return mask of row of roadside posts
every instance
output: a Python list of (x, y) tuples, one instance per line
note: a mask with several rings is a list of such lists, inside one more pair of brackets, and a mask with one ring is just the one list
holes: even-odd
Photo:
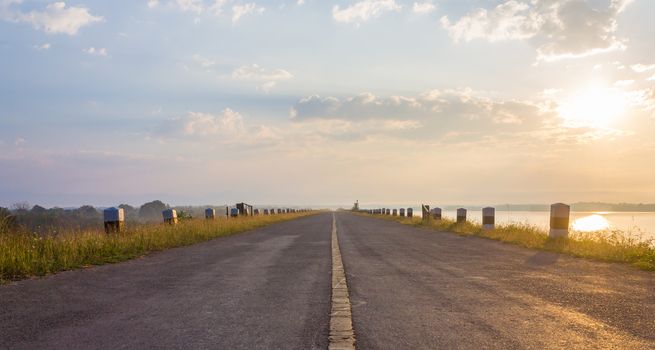
[[(261, 210), (239, 202), (236, 207), (226, 207), (224, 217), (229, 218), (234, 218), (242, 216), (273, 215), (308, 212), (311, 210), (309, 209), (275, 208), (266, 208)], [(106, 234), (113, 233), (120, 233), (125, 231), (126, 227), (124, 209), (112, 207), (103, 210), (104, 224)], [(176, 209), (167, 209), (162, 212), (163, 222), (166, 224), (174, 225), (178, 224), (178, 217)], [(214, 208), (205, 208), (205, 219), (210, 220), (214, 220), (217, 218), (216, 211)]]
[[(570, 214), (570, 206), (562, 203), (551, 204), (550, 213), (550, 225), (549, 236), (552, 238), (568, 237), (569, 232)], [(373, 209), (367, 210), (367, 213), (374, 215), (381, 215), (407, 217), (413, 218), (413, 208), (390, 209), (386, 208), (380, 209)], [(482, 226), (483, 230), (493, 230), (495, 227), (495, 208), (491, 207), (486, 207), (482, 209)], [(442, 220), (442, 209), (437, 207), (430, 209), (430, 205), (421, 205), (422, 217), (424, 221), (437, 220)], [(463, 208), (456, 209), (456, 223), (463, 223), (467, 221), (467, 209)]]

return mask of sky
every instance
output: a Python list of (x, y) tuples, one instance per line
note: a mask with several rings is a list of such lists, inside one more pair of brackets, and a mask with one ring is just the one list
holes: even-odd
[(281, 204), (416, 203), (471, 204), (580, 202), (655, 202), (655, 30), (655, 2), (648, 0), (340, 0), (133, 0), (102, 1), (0, 0), (0, 207), (23, 201), (48, 206), (140, 204), (157, 198), (172, 204), (217, 204), (239, 202)]

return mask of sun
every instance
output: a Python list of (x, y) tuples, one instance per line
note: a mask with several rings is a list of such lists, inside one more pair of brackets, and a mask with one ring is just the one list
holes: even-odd
[(608, 220), (604, 216), (597, 214), (592, 215), (583, 217), (576, 220), (574, 222), (572, 225), (573, 230), (585, 232), (604, 230), (610, 228), (610, 224)]
[(609, 128), (625, 111), (627, 106), (626, 99), (622, 91), (614, 88), (599, 86), (593, 86), (576, 93), (561, 102), (558, 110), (559, 114), (564, 120), (567, 125), (575, 127), (587, 127), (599, 129)]

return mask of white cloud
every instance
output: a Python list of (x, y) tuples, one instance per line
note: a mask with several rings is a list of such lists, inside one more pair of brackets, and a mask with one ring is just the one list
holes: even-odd
[(190, 139), (208, 137), (215, 137), (217, 141), (226, 142), (232, 142), (239, 139), (246, 131), (244, 124), (243, 116), (239, 113), (229, 108), (226, 108), (218, 114), (206, 113), (190, 111), (185, 115), (171, 118), (161, 123), (153, 136), (160, 137), (164, 140), (185, 138)]
[(624, 41), (616, 37), (617, 25), (617, 17), (631, 1), (627, 0), (612, 0), (604, 7), (598, 7), (598, 3), (587, 0), (533, 0), (529, 1), (507, 0), (490, 10), (479, 8), (453, 22), (446, 16), (442, 17), (441, 23), (455, 41), (470, 41), (476, 39), (483, 39), (491, 42), (505, 40), (519, 40), (528, 39), (537, 47), (538, 61), (552, 61), (561, 59), (583, 57), (616, 50), (622, 50), (626, 47)]
[(433, 1), (428, 1), (420, 3), (416, 2), (413, 3), (412, 10), (414, 13), (421, 14), (426, 14), (432, 12), (436, 10), (436, 6), (431, 2)]
[(35, 49), (40, 51), (44, 50), (48, 50), (52, 47), (50, 43), (46, 43), (39, 45), (35, 45), (33, 46)]
[(332, 97), (309, 96), (298, 101), (292, 108), (290, 114), (293, 120), (327, 119), (346, 120), (418, 120), (427, 125), (438, 126), (445, 129), (451, 124), (468, 123), (475, 120), (481, 126), (493, 124), (513, 124), (536, 125), (543, 110), (535, 102), (494, 100), (467, 89), (442, 91), (438, 90), (427, 91), (414, 97), (400, 96), (393, 96), (386, 98), (378, 97), (370, 93), (365, 93), (344, 99)]
[(250, 14), (261, 14), (265, 11), (265, 7), (261, 7), (254, 3), (248, 3), (243, 5), (239, 4), (232, 7), (233, 13), (232, 18), (232, 22), (235, 23), (239, 21), (243, 16)]
[(342, 9), (337, 5), (334, 6), (332, 12), (333, 17), (337, 22), (350, 23), (359, 23), (368, 21), (369, 19), (376, 18), (386, 12), (395, 11), (400, 11), (402, 7), (395, 2), (395, 0), (364, 0)]
[(43, 11), (34, 10), (26, 13), (12, 10), (11, 4), (18, 4), (22, 1), (16, 0), (9, 0), (2, 3), (2, 16), (6, 19), (17, 22), (23, 22), (30, 23), (35, 29), (43, 31), (50, 34), (56, 34), (61, 33), (71, 35), (75, 35), (81, 28), (91, 24), (103, 21), (103, 17), (92, 15), (87, 8), (72, 6), (67, 7), (64, 2), (55, 2), (47, 5)]
[(227, 135), (237, 135), (244, 132), (243, 118), (240, 114), (227, 107), (221, 114), (217, 115), (194, 112), (189, 112), (186, 117), (182, 119), (182, 128), (184, 135), (189, 136)]
[(655, 69), (655, 64), (646, 65), (642, 64), (634, 64), (636, 65), (631, 65), (630, 67), (634, 72), (641, 73), (649, 71)]
[[(209, 1), (205, 0), (170, 0), (164, 3), (165, 8), (178, 10), (182, 12), (187, 12), (199, 15), (207, 13), (217, 16), (222, 15), (224, 7), (229, 0), (213, 0)], [(147, 4), (149, 8), (153, 9), (159, 7), (163, 3), (159, 0), (149, 0)]]
[(196, 54), (191, 58), (198, 64), (203, 68), (207, 69), (210, 68), (216, 64), (216, 61), (202, 56), (197, 54)]
[[(165, 8), (178, 10), (182, 12), (188, 12), (200, 16), (207, 14), (218, 16), (225, 14), (226, 5), (232, 1), (229, 0), (170, 0), (164, 3)], [(252, 14), (262, 14), (265, 10), (264, 6), (260, 6), (254, 2), (249, 3), (236, 3), (231, 8), (231, 19), (234, 24), (245, 16)], [(148, 0), (148, 7), (152, 9), (160, 6), (161, 4), (160, 0)], [(199, 23), (201, 19), (200, 17), (195, 17), (194, 23)]]
[(501, 40), (520, 39), (528, 38), (534, 36), (538, 31), (540, 24), (540, 20), (532, 16), (528, 11), (530, 8), (529, 4), (511, 0), (497, 6), (494, 10), (478, 9), (461, 18), (456, 23), (451, 23), (447, 16), (441, 17), (441, 23), (444, 28), (447, 29), (453, 40), (457, 42), (462, 40), (469, 41), (476, 39), (485, 39), (492, 42)]
[(267, 94), (278, 84), (274, 81), (267, 81), (258, 87), (257, 89)]
[(227, 2), (227, 0), (214, 0), (214, 1), (211, 6), (210, 5), (208, 9), (213, 15), (217, 16), (223, 13), (223, 9), (225, 5)]
[(101, 48), (89, 47), (91, 48), (83, 49), (82, 51), (90, 55), (97, 56), (107, 56), (108, 54), (107, 49), (105, 48)]
[(190, 12), (198, 14), (200, 14), (205, 10), (205, 6), (203, 0), (176, 0), (175, 4), (176, 4), (178, 8), (184, 12)]
[(246, 65), (240, 67), (236, 69), (232, 72), (232, 77), (235, 79), (242, 79), (265, 80), (271, 81), (280, 80), (285, 80), (292, 79), (293, 75), (289, 72), (283, 69), (279, 69), (269, 70), (256, 64)]
[(293, 75), (288, 71), (281, 69), (276, 69), (270, 70), (253, 63), (252, 65), (245, 65), (235, 69), (232, 73), (232, 79), (245, 80), (264, 81), (256, 89), (267, 94), (276, 86), (278, 81), (288, 80), (293, 78)]
[(305, 4), (305, 0), (297, 0), (297, 5), (300, 6), (304, 5)]

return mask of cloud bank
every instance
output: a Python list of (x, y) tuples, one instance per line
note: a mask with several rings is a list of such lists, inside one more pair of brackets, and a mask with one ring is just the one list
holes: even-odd
[(537, 48), (538, 61), (552, 61), (561, 59), (582, 57), (615, 50), (626, 49), (625, 40), (616, 37), (618, 15), (622, 13), (632, 0), (612, 0), (604, 7), (588, 0), (536, 0), (530, 1), (508, 0), (491, 9), (479, 8), (454, 21), (446, 16), (441, 18), (442, 27), (447, 30), (455, 42), (479, 39), (488, 41), (519, 40), (529, 39)]
[(91, 24), (104, 21), (103, 17), (92, 15), (88, 8), (76, 6), (67, 6), (65, 2), (56, 2), (48, 4), (43, 10), (33, 10), (29, 12), (22, 12), (14, 5), (20, 5), (23, 0), (4, 0), (0, 5), (0, 16), (6, 20), (29, 23), (37, 30), (42, 30), (49, 34), (59, 34), (76, 35), (80, 29)]

